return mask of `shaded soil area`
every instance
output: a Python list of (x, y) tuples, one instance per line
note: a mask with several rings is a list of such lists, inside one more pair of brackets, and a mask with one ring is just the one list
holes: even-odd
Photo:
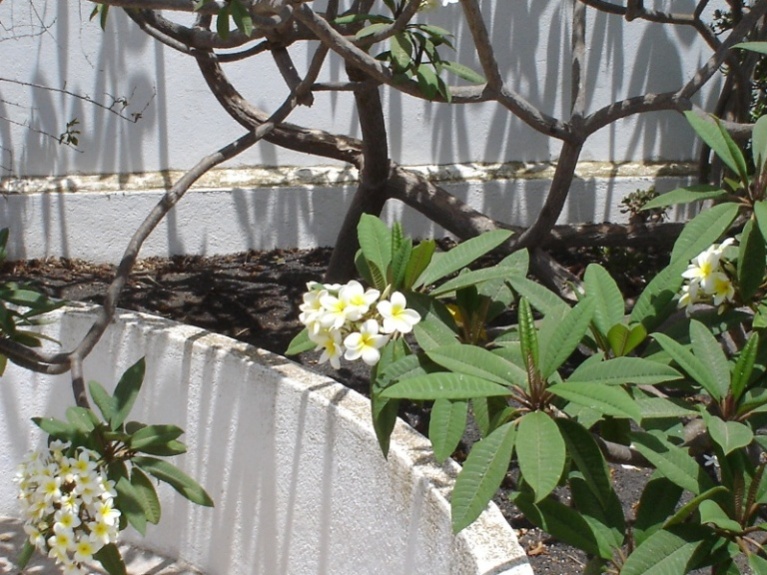
[[(119, 307), (155, 314), (210, 330), (282, 354), (293, 337), (302, 327), (298, 321), (299, 307), (307, 281), (321, 281), (330, 255), (329, 247), (310, 250), (277, 250), (266, 252), (252, 252), (208, 258), (189, 256), (160, 259), (153, 258), (138, 262), (119, 302)], [(100, 303), (114, 273), (114, 266), (90, 264), (79, 260), (47, 259), (4, 263), (0, 268), (0, 282), (11, 281), (23, 282), (53, 297)], [(496, 500), (506, 518), (516, 530), (537, 575), (557, 575), (581, 572), (586, 559), (583, 553), (553, 540), (525, 520), (508, 500), (507, 494), (513, 486), (513, 470)], [(666, 258), (662, 252), (594, 249), (569, 250), (554, 256), (579, 277), (590, 262), (600, 262), (612, 272), (627, 298), (636, 296), (654, 273), (664, 265)], [(326, 365), (317, 365), (317, 354), (308, 353), (294, 359), (334, 378), (364, 394), (368, 392), (367, 370), (363, 364), (347, 364), (337, 371)], [(616, 467), (612, 470), (628, 517), (633, 516), (632, 508), (638, 500), (648, 475), (646, 471)], [(425, 435), (428, 425), (428, 410), (409, 404), (400, 415)], [(467, 444), (474, 439), (469, 433), (455, 456), (460, 462), (465, 456)]]

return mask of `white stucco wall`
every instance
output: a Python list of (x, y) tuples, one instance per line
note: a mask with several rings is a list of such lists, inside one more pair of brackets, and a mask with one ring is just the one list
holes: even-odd
[[(164, 47), (140, 31), (119, 9), (110, 11), (106, 32), (88, 18), (93, 5), (85, 0), (21, 0), (0, 2), (2, 69), (0, 75), (0, 225), (11, 227), (10, 258), (62, 256), (116, 262), (133, 229), (175, 177), (159, 170), (187, 170), (203, 156), (244, 134), (209, 93), (193, 60)], [(332, 245), (353, 189), (346, 166), (262, 143), (227, 163), (225, 168), (241, 174), (229, 179), (217, 177), (196, 187), (148, 242), (142, 256), (193, 253), (204, 255), (277, 247)], [(419, 166), (438, 175), (447, 167), (471, 164), (468, 178), (443, 177), (445, 187), (475, 207), (505, 222), (528, 226), (539, 213), (560, 143), (538, 134), (497, 104), (457, 105), (433, 104), (383, 88), (392, 157), (406, 166)], [(667, 171), (662, 165), (642, 166), (642, 162), (685, 162), (695, 157), (696, 144), (692, 131), (678, 113), (666, 112), (628, 118), (598, 132), (584, 145), (581, 161), (593, 163), (580, 169), (560, 222), (624, 221), (619, 209), (624, 194), (654, 186), (662, 192), (688, 182), (692, 169)], [(589, 112), (626, 97), (680, 87), (711, 54), (689, 27), (662, 26), (589, 12), (589, 46), (586, 70)], [(566, 119), (569, 107), (569, 60), (571, 5), (569, 0), (482, 0), (482, 4), (501, 67), (511, 87), (548, 113)], [(280, 104), (287, 91), (268, 55), (224, 67), (239, 90), (268, 113)], [(288, 120), (309, 127), (358, 136), (350, 94), (317, 92), (313, 108), (299, 108)], [(458, 4), (425, 14), (430, 22), (454, 32), (457, 50), (454, 59), (480, 70)], [(387, 208), (388, 217), (402, 219), (409, 234), (417, 237), (444, 233), (414, 212), (395, 204)], [(307, 178), (250, 177), (250, 169), (271, 166), (314, 174)], [(522, 162), (523, 169), (497, 181), (488, 181), (484, 164)], [(50, 135), (58, 136), (75, 117), (81, 132), (77, 149), (58, 144)], [(82, 94), (129, 116), (142, 115), (135, 124), (88, 102), (40, 86)], [(344, 80), (343, 64), (331, 54), (321, 80)], [(311, 56), (303, 43), (289, 48), (300, 74), (304, 71)], [(654, 7), (692, 10), (693, 0), (656, 0)], [(344, 184), (319, 177), (326, 170), (342, 170)], [(701, 94), (701, 103), (710, 109), (711, 93)], [(326, 0), (315, 0), (312, 6), (321, 11)]]

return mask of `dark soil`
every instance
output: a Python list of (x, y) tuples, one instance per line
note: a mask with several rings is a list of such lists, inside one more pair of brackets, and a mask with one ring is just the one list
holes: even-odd
[[(208, 329), (277, 353), (284, 353), (291, 339), (302, 327), (298, 321), (299, 306), (307, 282), (322, 279), (330, 254), (329, 248), (310, 250), (278, 250), (267, 252), (252, 252), (208, 258), (192, 256), (144, 260), (138, 263), (119, 302), (119, 307), (155, 314)], [(17, 281), (26, 283), (53, 297), (100, 303), (114, 273), (114, 266), (90, 264), (79, 260), (47, 259), (5, 263), (0, 268), (0, 282)], [(525, 520), (505, 495), (513, 485), (513, 474), (509, 474), (508, 483), (495, 499), (507, 519), (516, 530), (537, 575), (561, 575), (581, 572), (586, 559), (583, 553), (553, 540)], [(554, 255), (574, 273), (581, 276), (589, 262), (597, 261), (609, 268), (627, 297), (634, 297), (657, 270), (664, 265), (664, 255), (649, 251), (581, 249)], [(368, 386), (365, 365), (348, 365), (337, 372), (327, 365), (316, 365), (317, 354), (307, 353), (294, 359), (328, 375), (364, 394)], [(629, 518), (649, 474), (645, 471), (618, 467), (613, 470), (618, 491)], [(424, 434), (428, 425), (428, 411), (409, 405), (400, 415)], [(459, 462), (465, 455), (465, 444), (455, 455)]]

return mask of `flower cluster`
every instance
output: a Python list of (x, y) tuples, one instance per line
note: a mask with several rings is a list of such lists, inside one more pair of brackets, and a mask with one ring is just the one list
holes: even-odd
[(344, 285), (309, 282), (300, 309), (299, 319), (306, 326), (311, 341), (315, 343), (317, 351), (322, 350), (320, 364), (329, 361), (334, 368), (340, 368), (340, 357), (350, 360), (360, 359), (368, 365), (373, 366), (380, 360), (380, 349), (394, 336), (411, 332), (413, 328), (421, 319), (417, 312), (407, 308), (406, 296), (396, 291), (386, 300), (377, 289), (366, 289), (358, 282), (353, 280)]
[(114, 508), (115, 491), (114, 482), (107, 479), (105, 471), (99, 464), (100, 454), (79, 446), (72, 457), (66, 455), (72, 447), (67, 443), (54, 441), (45, 449), (29, 453), (19, 467), (15, 480), (19, 486), (22, 511), (25, 522), (24, 529), (32, 545), (55, 560), (62, 568), (65, 575), (78, 575), (88, 573), (86, 565), (94, 561), (93, 556), (105, 545), (117, 541), (120, 511)]
[(714, 244), (701, 253), (692, 260), (687, 269), (682, 275), (688, 282), (682, 287), (682, 294), (678, 303), (678, 307), (685, 307), (689, 312), (695, 303), (707, 302), (712, 301), (715, 306), (721, 306), (728, 302), (733, 302), (735, 295), (735, 289), (723, 263), (725, 250), (734, 243), (734, 239), (729, 238), (720, 244)]

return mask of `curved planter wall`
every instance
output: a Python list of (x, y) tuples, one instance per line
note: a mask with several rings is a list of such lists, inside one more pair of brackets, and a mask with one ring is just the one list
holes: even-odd
[[(400, 421), (395, 430), (388, 462), (381, 455), (371, 427), (368, 400), (334, 381), (317, 375), (285, 359), (219, 335), (143, 314), (122, 311), (85, 364), (86, 379), (96, 379), (111, 389), (124, 369), (143, 355), (147, 358), (147, 377), (132, 417), (150, 423), (173, 423), (185, 428), (189, 452), (175, 462), (204, 485), (217, 504), (214, 509), (196, 507), (162, 485), (163, 517), (159, 526), (149, 526), (148, 536), (142, 545), (190, 564), (211, 575), (346, 575), (437, 574), (530, 575), (532, 571), (514, 534), (494, 505), (471, 527), (454, 537), (450, 530), (448, 494), (458, 468), (453, 462), (438, 467), (433, 461), (428, 441)], [(0, 389), (0, 515), (18, 516), (13, 471), (25, 452), (39, 445), (41, 434), (28, 419), (41, 415), (61, 417), (72, 402), (68, 378), (41, 376), (9, 365)], [(93, 321), (92, 307), (70, 307), (44, 328), (67, 349), (77, 342)]]

